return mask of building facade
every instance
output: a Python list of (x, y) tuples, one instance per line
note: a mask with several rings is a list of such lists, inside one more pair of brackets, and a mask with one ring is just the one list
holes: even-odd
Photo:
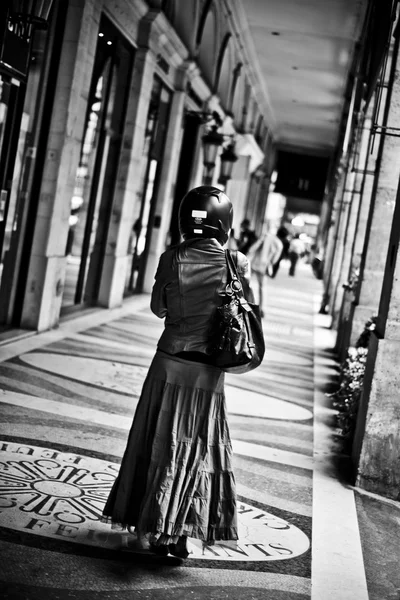
[[(399, 276), (400, 202), (399, 188), (400, 172), (400, 104), (399, 53), (400, 31), (397, 2), (388, 1), (380, 3), (371, 2), (364, 32), (364, 41), (354, 66), (351, 108), (349, 112), (346, 142), (338, 157), (329, 209), (325, 211), (326, 238), (324, 275), (325, 298), (321, 309), (332, 314), (332, 326), (337, 332), (336, 350), (340, 361), (347, 361), (352, 350), (353, 362), (362, 340), (367, 340), (360, 352), (362, 359), (354, 366), (363, 372), (361, 388), (348, 394), (351, 417), (352, 442), (351, 449), (354, 483), (370, 491), (399, 501), (400, 465), (400, 372), (399, 367), (400, 333), (400, 280)], [(359, 370), (353, 376), (359, 379)]]
[[(188, 189), (204, 182), (204, 155), (201, 139), (215, 122), (222, 139), (216, 162), (206, 180), (225, 188), (234, 203), (236, 229), (245, 214), (255, 223), (263, 219), (270, 176), (274, 166), (274, 140), (259, 108), (257, 81), (240, 39), (237, 19), (226, 3), (202, 0), (144, 2), (140, 1), (52, 0), (47, 16), (47, 28), (32, 24), (26, 73), (21, 73), (3, 57), (1, 64), (2, 91), (1, 118), (2, 186), (0, 321), (2, 329), (15, 327), (40, 331), (54, 327), (65, 312), (94, 305), (111, 308), (121, 304), (128, 294), (151, 291), (159, 255), (169, 245), (178, 242), (177, 211), (181, 199)], [(221, 153), (234, 141), (236, 159), (229, 182), (221, 176)], [(11, 2), (2, 11), (2, 32), (9, 31), (18, 19), (12, 12)], [(6, 52), (11, 42), (3, 33), (2, 47)]]

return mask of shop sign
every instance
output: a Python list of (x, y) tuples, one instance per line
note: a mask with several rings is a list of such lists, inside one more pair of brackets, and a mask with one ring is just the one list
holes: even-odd
[(0, 64), (8, 69), (10, 69), (18, 75), (25, 77), (27, 76), (29, 65), (29, 57), (30, 43), (33, 31), (32, 24), (20, 19), (9, 13), (5, 26), (4, 34), (2, 38), (2, 42), (0, 58)]

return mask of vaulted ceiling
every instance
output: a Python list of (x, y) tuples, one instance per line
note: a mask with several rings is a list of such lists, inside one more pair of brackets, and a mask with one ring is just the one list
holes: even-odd
[(240, 27), (256, 76), (259, 80), (259, 96), (262, 100), (262, 109), (280, 147), (305, 150), (331, 155), (338, 141), (341, 119), (345, 104), (345, 97), (348, 79), (357, 44), (362, 30), (368, 0), (235, 0), (233, 4)]

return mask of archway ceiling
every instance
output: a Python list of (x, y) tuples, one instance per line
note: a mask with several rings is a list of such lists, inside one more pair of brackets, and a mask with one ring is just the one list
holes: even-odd
[(247, 52), (247, 56), (258, 86), (258, 99), (267, 122), (272, 125), (274, 136), (280, 146), (286, 149), (294, 148), (330, 154), (337, 144), (347, 82), (356, 44), (360, 37), (368, 0), (234, 0), (238, 25)]

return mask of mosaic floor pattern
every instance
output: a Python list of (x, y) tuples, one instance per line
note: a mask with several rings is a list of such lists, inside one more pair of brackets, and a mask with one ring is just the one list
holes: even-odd
[[(81, 544), (100, 545), (104, 548), (138, 551), (136, 536), (128, 532), (111, 530), (109, 526), (100, 522), (102, 509), (118, 470), (118, 464), (74, 454), (54, 451), (44, 448), (7, 442), (0, 443), (0, 527), (30, 532), (36, 535), (66, 540)], [(222, 542), (209, 546), (193, 539), (188, 543), (192, 558), (210, 560), (239, 560), (243, 561), (282, 560), (304, 554), (309, 548), (309, 539), (301, 530), (283, 519), (241, 501), (238, 506), (240, 543)]]

